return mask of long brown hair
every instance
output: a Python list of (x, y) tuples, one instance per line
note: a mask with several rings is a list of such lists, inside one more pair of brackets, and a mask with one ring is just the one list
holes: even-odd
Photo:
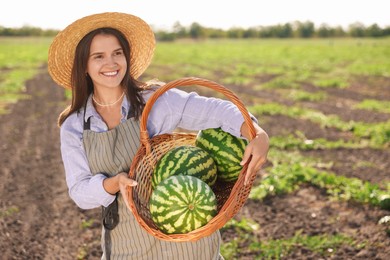
[(60, 115), (58, 119), (58, 125), (61, 126), (66, 119), (72, 114), (76, 112), (80, 112), (80, 110), (86, 103), (89, 96), (93, 91), (93, 86), (92, 79), (85, 73), (87, 66), (90, 50), (91, 43), (94, 37), (99, 34), (112, 35), (117, 38), (124, 52), (128, 68), (122, 81), (121, 84), (131, 105), (131, 109), (134, 113), (135, 118), (138, 119), (142, 112), (145, 102), (140, 92), (144, 89), (145, 84), (133, 78), (129, 73), (131, 64), (130, 63), (130, 59), (131, 51), (129, 43), (121, 32), (112, 28), (99, 28), (87, 34), (79, 43), (76, 49), (71, 78), (72, 86), (72, 96), (71, 105), (66, 108)]

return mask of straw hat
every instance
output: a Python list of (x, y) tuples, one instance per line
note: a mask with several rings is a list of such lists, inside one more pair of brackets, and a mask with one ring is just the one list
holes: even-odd
[(103, 27), (108, 27), (116, 29), (122, 32), (129, 42), (131, 50), (130, 65), (130, 74), (136, 79), (144, 72), (149, 65), (152, 59), (155, 47), (155, 39), (153, 31), (147, 23), (138, 17), (129, 14), (114, 12), (107, 12), (105, 13), (95, 14), (84, 17), (70, 24), (55, 37), (49, 49), (48, 58), (48, 70), (51, 76), (56, 83), (66, 88), (71, 89), (71, 75), (76, 48), (81, 39), (87, 34), (93, 30)]

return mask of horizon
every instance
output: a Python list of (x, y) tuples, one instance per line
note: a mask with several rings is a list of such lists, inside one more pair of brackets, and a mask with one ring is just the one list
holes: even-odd
[[(271, 27), (288, 24), (293, 25), (296, 23), (304, 23), (308, 22), (314, 24), (315, 29), (319, 29), (323, 25), (327, 26), (332, 29), (335, 29), (341, 27), (344, 31), (348, 31), (350, 27), (354, 25), (359, 24), (367, 28), (375, 24), (379, 26), (380, 29), (390, 28), (390, 24), (388, 25), (382, 26), (377, 23), (369, 24), (365, 24), (359, 21), (354, 22), (350, 24), (344, 26), (338, 25), (331, 26), (325, 23), (321, 24), (316, 24), (311, 21), (300, 21), (296, 20), (296, 21), (281, 23), (265, 25), (256, 25), (248, 27), (233, 26), (229, 28), (221, 28), (209, 26), (205, 26), (198, 22), (194, 21), (193, 23), (197, 23), (204, 28), (213, 29), (219, 30), (217, 29), (225, 30), (225, 31), (237, 28), (245, 30), (253, 28), (264, 27)], [(50, 30), (59, 31), (62, 29), (52, 28), (44, 28), (28, 24), (16, 27), (10, 27), (0, 24), (0, 28), (2, 27), (8, 29), (12, 29), (33, 28), (37, 28), (43, 30)], [(181, 23), (177, 20), (169, 29), (168, 27), (162, 28), (158, 28), (151, 24), (149, 24), (154, 31), (162, 30), (160, 31), (169, 31), (175, 28), (174, 27), (175, 23)], [(192, 24), (185, 25), (179, 24), (184, 27), (188, 29)]]

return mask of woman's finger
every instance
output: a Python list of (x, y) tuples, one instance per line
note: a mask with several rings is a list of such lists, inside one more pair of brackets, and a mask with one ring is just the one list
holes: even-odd
[(244, 154), (242, 159), (240, 163), (241, 166), (245, 165), (251, 156), (252, 152), (252, 146), (249, 144), (246, 148), (244, 152)]
[(247, 185), (249, 182), (253, 174), (256, 174), (261, 168), (265, 163), (266, 162), (266, 158), (264, 157), (260, 157), (260, 159), (256, 159), (254, 156), (248, 166), (247, 173), (245, 177), (244, 185)]

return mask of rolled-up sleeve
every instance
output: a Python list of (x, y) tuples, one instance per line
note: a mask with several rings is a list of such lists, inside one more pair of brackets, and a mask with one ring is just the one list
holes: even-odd
[(105, 191), (103, 185), (103, 181), (106, 177), (102, 174), (92, 175), (88, 163), (82, 142), (82, 119), (78, 118), (81, 116), (76, 113), (66, 119), (66, 120), (61, 127), (60, 135), (61, 145), (61, 153), (66, 175), (66, 180), (71, 199), (82, 209), (89, 209), (101, 206), (107, 206), (115, 199), (115, 195), (112, 195)]

